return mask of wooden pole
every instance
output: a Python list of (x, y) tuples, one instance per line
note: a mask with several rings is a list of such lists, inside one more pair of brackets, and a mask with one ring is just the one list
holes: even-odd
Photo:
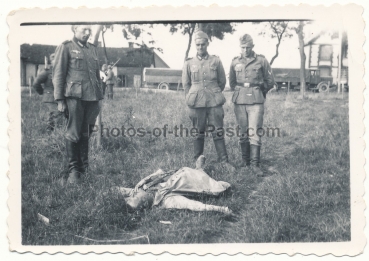
[(30, 98), (32, 95), (32, 80), (30, 76), (29, 78), (29, 94)]
[[(97, 147), (100, 147), (101, 145), (102, 124), (102, 113), (103, 105), (102, 101), (99, 101), (100, 112), (97, 117), (96, 123), (98, 127), (98, 131), (96, 140), (97, 144)], [(93, 43), (96, 47), (98, 44), (98, 40), (103, 27), (103, 25), (99, 25), (96, 32), (94, 36), (94, 39)], [(106, 59), (107, 59), (106, 55), (105, 58)]]
[(341, 71), (342, 53), (342, 29), (340, 26), (339, 33), (339, 46), (338, 63), (338, 67), (337, 84), (338, 87), (337, 90), (339, 94), (340, 90), (343, 94), (343, 89), (341, 85)]
[(288, 81), (287, 92), (289, 95), (290, 87), (290, 81)]

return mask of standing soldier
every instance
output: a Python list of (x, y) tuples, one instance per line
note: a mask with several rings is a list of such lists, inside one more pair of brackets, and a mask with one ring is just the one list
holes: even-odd
[(106, 85), (106, 80), (108, 67), (107, 64), (103, 64), (101, 68), (100, 75), (101, 82), (102, 84), (103, 94), (105, 97)]
[(55, 54), (54, 53), (49, 56), (51, 65), (51, 68), (45, 68), (37, 77), (33, 85), (33, 87), (39, 95), (43, 95), (42, 101), (45, 105), (47, 109), (48, 114), (47, 123), (47, 131), (53, 131), (57, 122), (59, 118), (60, 114), (57, 108), (57, 104), (54, 99), (54, 87), (52, 81), (52, 66), (53, 68)]
[(55, 88), (54, 95), (55, 99), (58, 103), (58, 110), (62, 112), (68, 109), (69, 118), (67, 124), (65, 133), (69, 175), (67, 183), (80, 183), (80, 174), (88, 171), (88, 146), (91, 127), (95, 124), (96, 119), (99, 113), (99, 102), (103, 97), (99, 72), (99, 67), (97, 49), (95, 46), (87, 42), (91, 33), (91, 27), (87, 25), (73, 25), (72, 29), (74, 36), (72, 40), (67, 40), (57, 47), (55, 55), (55, 64), (53, 70), (53, 83)]
[(108, 99), (113, 99), (113, 89), (115, 82), (115, 78), (114, 74), (112, 70), (112, 66), (109, 65), (108, 68), (106, 80), (106, 82), (108, 93)]
[(223, 163), (228, 162), (228, 157), (225, 144), (223, 126), (224, 111), (222, 106), (226, 101), (222, 92), (225, 88), (226, 80), (224, 69), (221, 61), (218, 56), (208, 54), (207, 49), (209, 43), (209, 39), (206, 33), (199, 31), (195, 35), (194, 39), (197, 51), (196, 57), (187, 59), (184, 64), (183, 68), (182, 77), (183, 86), (186, 94), (186, 103), (189, 108), (189, 114), (193, 127), (197, 129), (197, 133), (194, 142), (194, 156), (195, 160), (203, 154), (205, 137), (205, 131), (211, 132), (218, 156), (218, 161)]
[(262, 128), (264, 111), (264, 102), (268, 91), (273, 88), (274, 81), (270, 65), (263, 55), (256, 54), (252, 51), (254, 46), (252, 37), (246, 33), (240, 39), (241, 55), (234, 58), (231, 64), (229, 76), (230, 86), (233, 91), (232, 102), (235, 104), (234, 109), (237, 121), (240, 128), (240, 144), (243, 162), (241, 166), (250, 166), (255, 174), (259, 176), (264, 175), (260, 168), (260, 159), (261, 137), (258, 131)]

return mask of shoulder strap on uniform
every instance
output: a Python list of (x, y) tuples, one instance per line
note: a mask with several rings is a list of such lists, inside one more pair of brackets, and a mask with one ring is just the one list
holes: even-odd
[(92, 43), (88, 42), (89, 44), (95, 47), (97, 46)]
[(218, 58), (220, 57), (216, 55), (215, 55), (210, 55)]
[(265, 56), (261, 54), (257, 54), (257, 56), (259, 56), (265, 58)]
[(189, 60), (193, 59), (193, 57), (188, 57), (186, 60), (186, 61)]
[(71, 40), (67, 40), (65, 41), (61, 44), (66, 44), (70, 42), (71, 42)]
[(232, 61), (239, 58), (239, 56), (237, 56), (233, 58)]

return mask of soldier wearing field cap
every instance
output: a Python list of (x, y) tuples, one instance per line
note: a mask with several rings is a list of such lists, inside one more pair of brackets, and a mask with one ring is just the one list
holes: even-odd
[(51, 68), (46, 67), (37, 77), (33, 85), (33, 87), (39, 95), (43, 95), (42, 101), (45, 105), (45, 110), (48, 114), (47, 121), (47, 126), (46, 131), (54, 131), (55, 125), (59, 122), (61, 118), (61, 114), (57, 108), (57, 104), (54, 99), (54, 87), (52, 81), (52, 66), (53, 68), (55, 54), (53, 52), (49, 57), (51, 64)]
[(197, 51), (197, 56), (187, 59), (184, 64), (182, 74), (182, 81), (186, 96), (186, 103), (189, 109), (189, 116), (193, 124), (193, 127), (197, 129), (197, 133), (194, 142), (194, 156), (195, 160), (203, 154), (206, 130), (211, 132), (218, 156), (218, 161), (224, 163), (228, 162), (228, 157), (225, 144), (223, 126), (224, 111), (222, 107), (226, 100), (222, 92), (225, 88), (226, 80), (224, 69), (221, 61), (218, 56), (208, 54), (207, 49), (209, 42), (208, 35), (201, 31), (195, 33), (194, 39)]
[(58, 110), (62, 112), (68, 110), (68, 120), (65, 133), (69, 175), (67, 183), (79, 183), (81, 174), (87, 172), (88, 166), (88, 151), (90, 132), (90, 128), (94, 125), (99, 112), (99, 100), (103, 99), (103, 93), (101, 85), (97, 48), (94, 45), (87, 42), (91, 33), (91, 27), (88, 25), (73, 25), (72, 29), (74, 36), (72, 40), (67, 40), (57, 47), (55, 54), (55, 59), (53, 71), (54, 97), (58, 104)]
[(274, 85), (274, 80), (271, 68), (267, 60), (263, 55), (257, 54), (252, 50), (254, 46), (252, 37), (246, 33), (240, 39), (241, 55), (234, 58), (231, 63), (229, 77), (230, 86), (233, 91), (232, 101), (234, 104), (234, 110), (240, 130), (240, 144), (243, 163), (240, 166), (250, 166), (256, 175), (260, 176), (263, 174), (260, 168), (261, 130), (263, 125), (264, 107), (264, 102), (266, 98), (266, 94)]
[(115, 78), (114, 74), (112, 70), (112, 66), (110, 65), (109, 64), (108, 68), (106, 80), (106, 84), (108, 93), (108, 97), (106, 98), (113, 100), (113, 98), (114, 90), (113, 90), (115, 82)]

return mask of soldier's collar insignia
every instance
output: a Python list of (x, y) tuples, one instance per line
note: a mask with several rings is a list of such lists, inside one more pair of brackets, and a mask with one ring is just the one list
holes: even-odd
[(88, 48), (87, 44), (88, 43), (84, 44), (77, 40), (77, 44), (81, 47), (84, 48)]
[(201, 56), (197, 54), (197, 56), (199, 60), (204, 60), (202, 59), (207, 60), (209, 56), (207, 53), (204, 57), (201, 57)]

